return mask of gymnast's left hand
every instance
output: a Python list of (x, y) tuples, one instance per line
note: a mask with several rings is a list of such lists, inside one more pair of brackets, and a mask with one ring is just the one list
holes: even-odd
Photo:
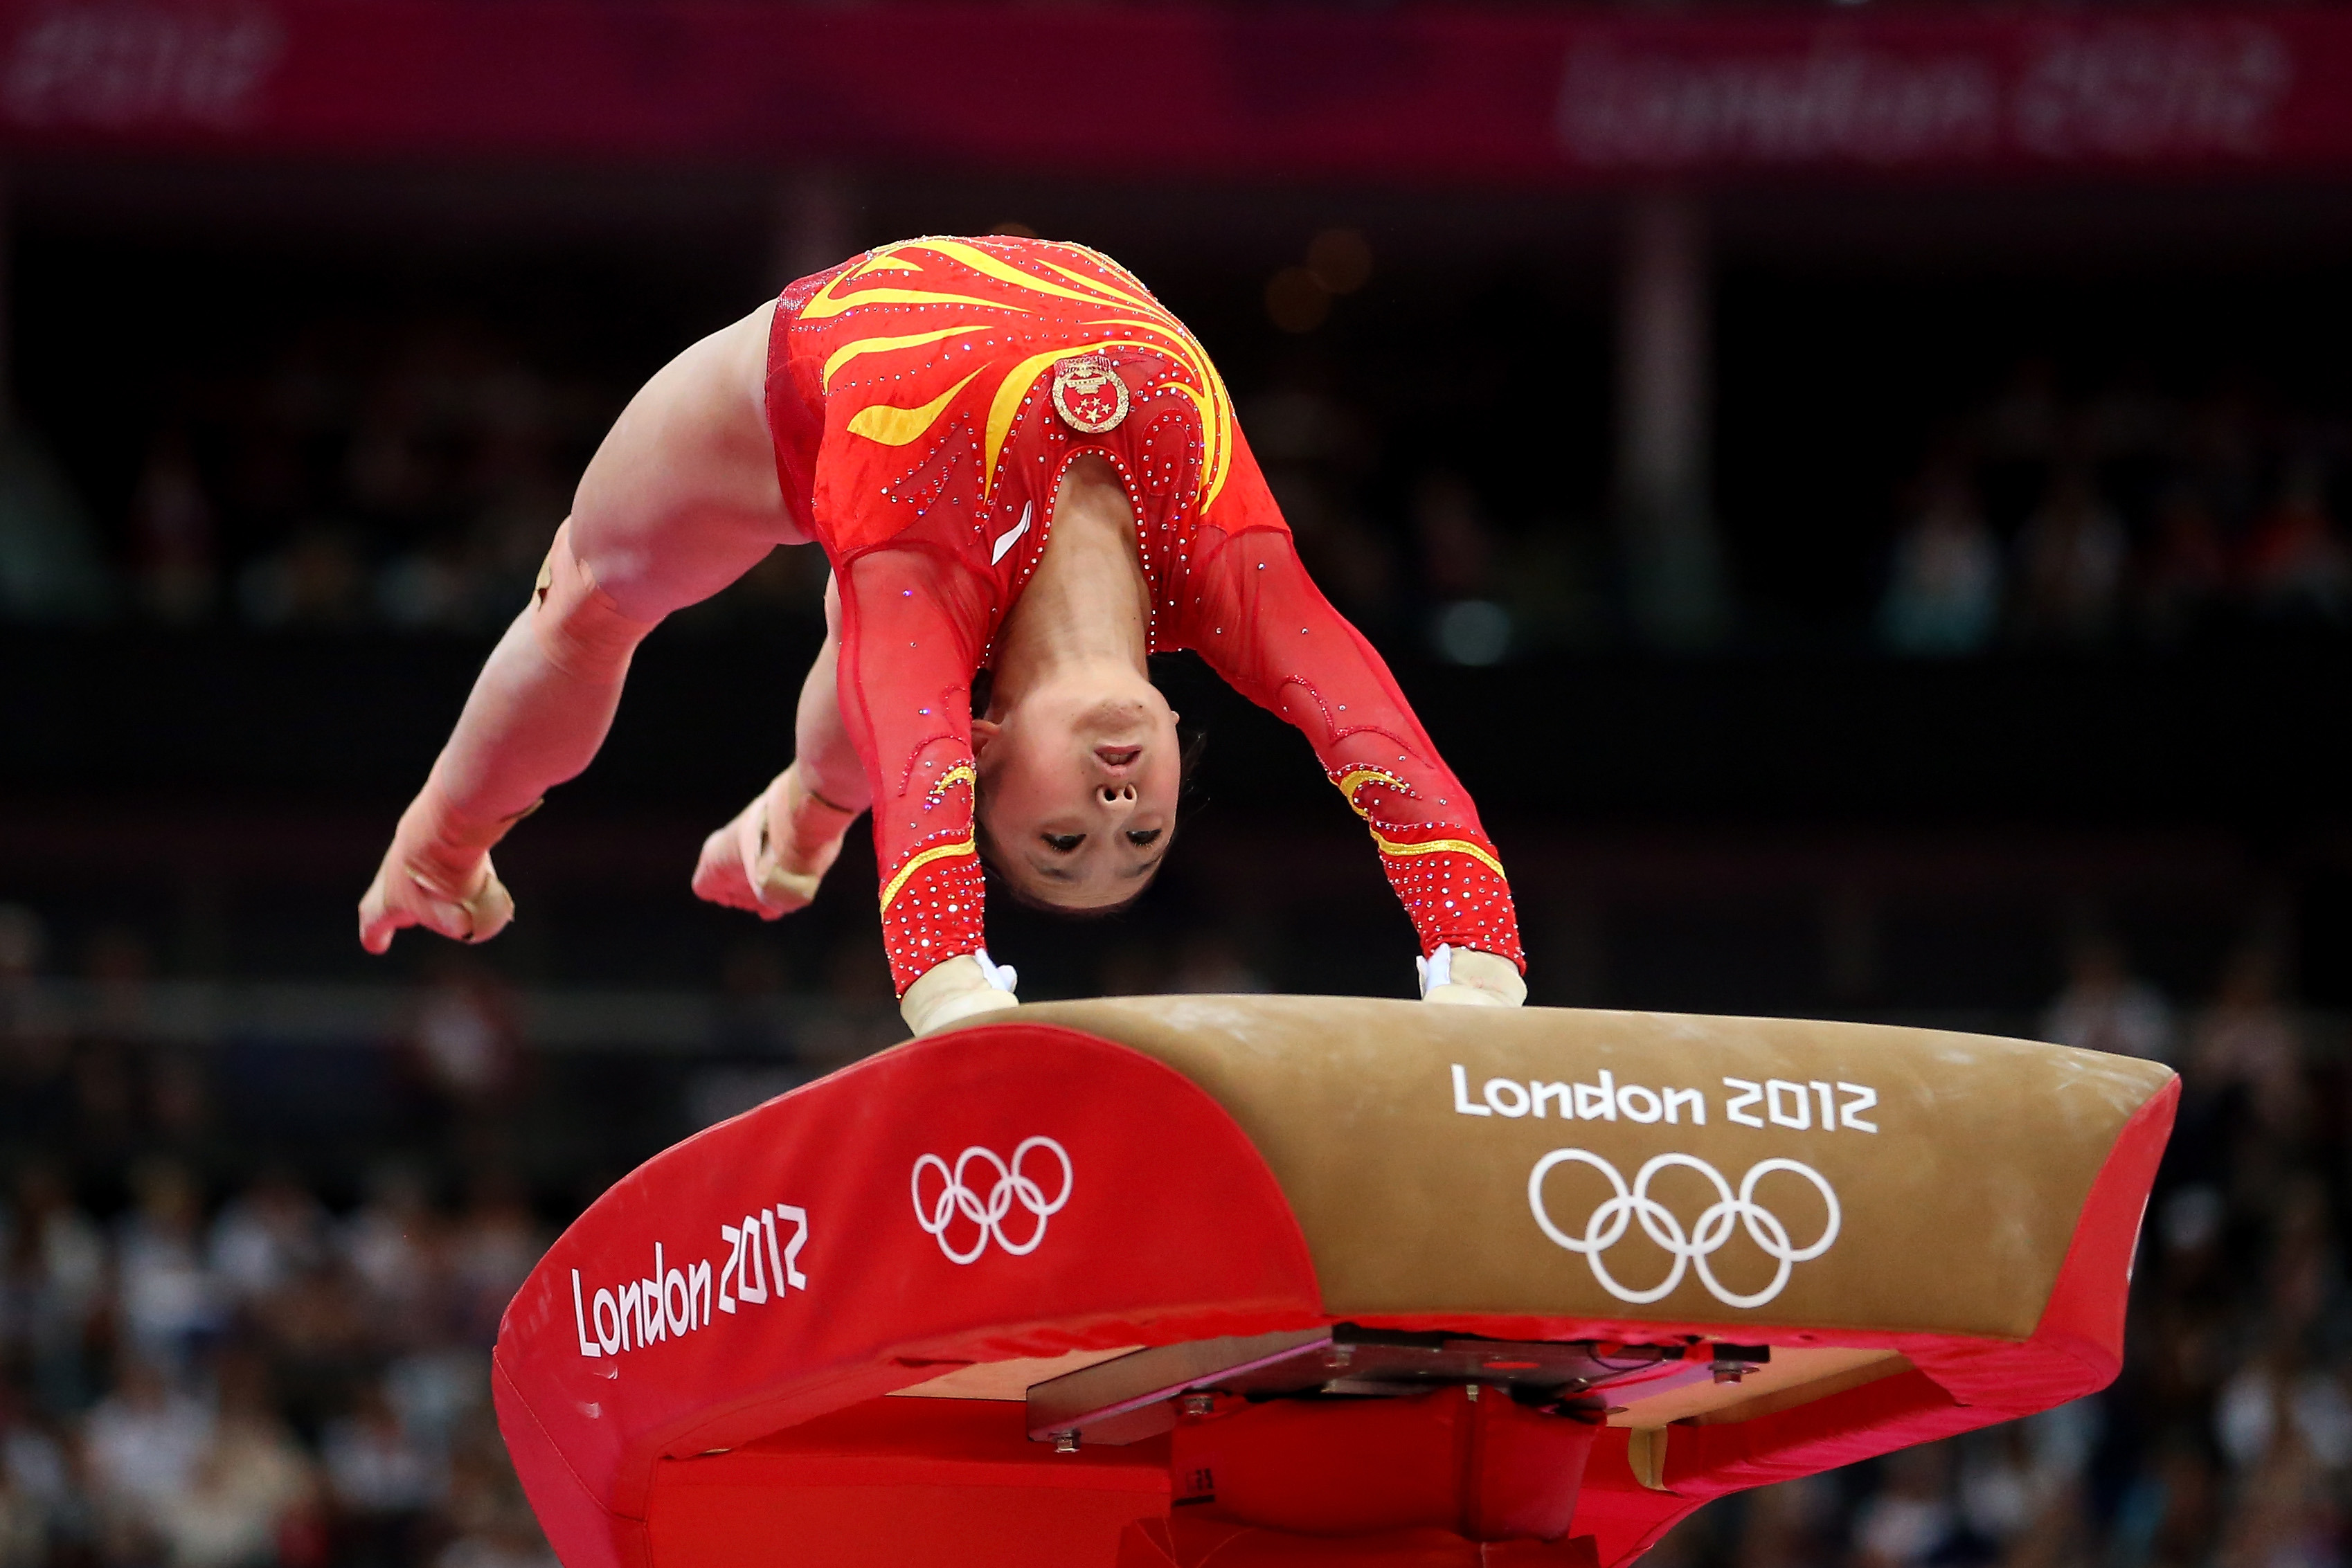
[(513, 920), (514, 901), (497, 875), (486, 851), (469, 865), (451, 865), (413, 853), (396, 838), (359, 905), (360, 942), (368, 952), (380, 955), (387, 951), (397, 930), (418, 925), (454, 940), (478, 944), (495, 936)]
[(1440, 948), (1437, 959), (1422, 959), (1424, 1001), (1433, 1004), (1517, 1007), (1524, 1005), (1527, 987), (1517, 965), (1498, 956), (1462, 947)]

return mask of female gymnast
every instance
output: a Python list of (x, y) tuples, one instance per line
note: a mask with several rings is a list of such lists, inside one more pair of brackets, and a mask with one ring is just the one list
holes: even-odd
[[(1012, 968), (991, 963), (982, 942), (982, 861), (1028, 902), (1094, 911), (1136, 897), (1170, 852), (1181, 773), (1175, 714), (1147, 676), (1149, 653), (1190, 647), (1239, 691), (1298, 727), (1370, 836), (1420, 936), (1423, 996), (1429, 1001), (1518, 1005), (1524, 965), (1508, 883), (1469, 796), (1436, 753), (1377, 653), (1314, 588), (1238, 428), (1222, 379), (1193, 336), (1123, 267), (1077, 245), (996, 236), (916, 239), (880, 247), (791, 286), (777, 301), (687, 350), (634, 398), (590, 463), (528, 605), (496, 648), (359, 907), (362, 943), (378, 954), (408, 925), (476, 943), (497, 934), (514, 913), (488, 852), (551, 787), (583, 770), (609, 729), (634, 648), (664, 616), (728, 586), (779, 543), (817, 542), (830, 561), (826, 642), (802, 687), (793, 763), (703, 850), (692, 883), (698, 896), (773, 919), (808, 904), (856, 817), (873, 810), (883, 933), (906, 1019), (915, 1032), (1015, 1001)], [(989, 669), (985, 715), (971, 713), (974, 679)]]

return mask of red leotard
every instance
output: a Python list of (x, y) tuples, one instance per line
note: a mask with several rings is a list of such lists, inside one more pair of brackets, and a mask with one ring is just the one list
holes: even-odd
[[(936, 963), (982, 947), (982, 876), (974, 851), (970, 686), (1046, 545), (1052, 498), (1069, 462), (1094, 452), (1118, 467), (1133, 511), (1152, 605), (1151, 650), (1194, 649), (1234, 688), (1299, 728), (1370, 833), (1427, 953), (1447, 943), (1523, 961), (1508, 884), (1470, 798), (1436, 753), (1378, 654), (1317, 591), (1235, 423), (1223, 381), (1192, 334), (1121, 267), (1079, 246), (997, 236), (919, 239), (887, 246), (794, 284), (782, 295), (772, 339), (766, 400), (785, 495), (833, 564), (844, 612), (838, 695), (849, 731), (871, 780), (884, 936), (900, 992)], [(1087, 434), (1055, 406), (1060, 361), (1082, 358), (1110, 365), (1131, 404), (1112, 429)], [(1082, 377), (1070, 390), (1076, 418), (1097, 425), (1115, 413), (1116, 386)]]

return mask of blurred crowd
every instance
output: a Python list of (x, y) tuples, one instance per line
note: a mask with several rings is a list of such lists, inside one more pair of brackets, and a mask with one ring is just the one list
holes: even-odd
[[(505, 1462), (488, 1402), (488, 1352), (501, 1309), (562, 1218), (506, 1175), (494, 1131), (541, 1099), (563, 1099), (563, 1120), (591, 1124), (578, 1085), (530, 1069), (511, 1006), (480, 970), (423, 971), (400, 1043), (433, 1091), (428, 1122), (410, 1124), (410, 1147), (309, 1169), (255, 1138), (226, 1137), (222, 1101), (240, 1089), (187, 1047), (142, 1038), (134, 1009), (105, 998), (134, 960), (99, 940), (86, 967), (96, 1000), (61, 1023), (34, 916), (0, 909), (0, 1568), (542, 1568), (551, 1561)], [(2339, 1047), (2287, 994), (2286, 936), (2263, 925), (2186, 997), (2151, 982), (2115, 936), (2093, 929), (2071, 945), (2066, 982), (2034, 1028), (2044, 1039), (2167, 1061), (2183, 1071), (2187, 1092), (2137, 1262), (2127, 1370), (2108, 1393), (2034, 1419), (1709, 1506), (1657, 1549), (1662, 1568), (1890, 1568), (2096, 1563), (2104, 1568), (2334, 1568), (2352, 1542), (2352, 1290), (2341, 1214), (2352, 1169), (2352, 1081)], [(1262, 989), (1268, 983), (1236, 945), (1207, 933), (1169, 946), (1113, 946), (1097, 984), (1106, 992)], [(794, 1082), (789, 1045), (760, 1041), (763, 1069), (669, 1082), (693, 1124), (731, 1113)], [(591, 1193), (635, 1154), (576, 1146), (575, 1191)], [(732, 959), (721, 990), (741, 998), (803, 986)]]
[(506, 1458), (489, 1406), (488, 1353), (503, 1307), (550, 1238), (517, 1184), (488, 1162), (461, 1178), (463, 1203), (440, 1203), (452, 1166), (436, 1143), (376, 1164), (342, 1212), (333, 1212), (307, 1172), (227, 1138), (206, 1062), (142, 1036), (134, 1017), (101, 1008), (66, 1027), (39, 990), (39, 925), (22, 909), (0, 905), (0, 1568), (553, 1568)]
[(436, 1563), (450, 1568), (533, 1568), (551, 1562), (509, 1469), (488, 1406), (488, 1353), (499, 1312), (545, 1243), (526, 1210), (511, 1199), (480, 1201), (457, 1217), (437, 1213), (415, 1177), (392, 1170), (348, 1213), (333, 1216), (293, 1172), (266, 1169), (223, 1196), (206, 1193), (186, 1166), (159, 1155), (134, 1165), (119, 1210), (100, 1218), (49, 1165), (20, 1157), (0, 1232), (5, 1315), (0, 1317), (0, 1563), (137, 1564), (208, 1568)]
[[(170, 397), (115, 516), (103, 517), (30, 433), (0, 428), (0, 622), (141, 622), (174, 628), (232, 624), (259, 631), (377, 628), (399, 632), (481, 635), (506, 623), (524, 601), (579, 474), (633, 388), (620, 381), (554, 374), (497, 330), (465, 316), (429, 313), (373, 329), (331, 321), (295, 338), (254, 369), (191, 379)], [(1542, 543), (1526, 559), (1511, 556), (1471, 486), (1448, 471), (1422, 476), (1404, 510), (1406, 541), (1363, 504), (1383, 447), (1373, 421), (1339, 392), (1330, 365), (1309, 357), (1281, 371), (1244, 411), (1245, 422), (1321, 581), (1370, 628), (1436, 615), (1439, 652), (1486, 664), (1504, 655), (1513, 613), (1529, 647), (1581, 613)], [(814, 550), (782, 549), (695, 618), (710, 624), (761, 614), (815, 614), (825, 568)]]
[(2008, 387), (1947, 431), (1913, 489), (1907, 520), (1893, 546), (1877, 625), (1883, 643), (1901, 653), (1967, 654), (2000, 645), (2090, 648), (2131, 643), (2168, 647), (2250, 631), (2340, 632), (2352, 627), (2352, 551), (2341, 522), (2352, 429), (2280, 402), (2243, 377), (2226, 377), (2200, 398), (2178, 398), (2127, 380), (2088, 397), (2068, 399), (2048, 362), (2022, 364)]
[[(239, 368), (182, 377), (163, 400), (126, 483), (104, 517), (30, 433), (0, 428), (0, 619), (487, 634), (521, 604), (578, 474), (632, 389), (619, 373), (560, 372), (499, 330), (461, 312), (421, 310), (387, 321), (325, 320)], [(1851, 608), (1887, 650), (1955, 656), (2005, 647), (2169, 646), (2254, 630), (2352, 632), (2352, 550), (2342, 525), (2352, 427), (2234, 372), (2191, 397), (2127, 376), (2075, 396), (2049, 361), (2031, 360), (2000, 391), (1934, 435), (1928, 458), (1902, 499), (1876, 606)], [(1443, 364), (1403, 387), (1295, 340), (1239, 389), (1241, 419), (1318, 583), (1377, 641), (1465, 665), (1617, 641), (1625, 633), (1623, 590), (1600, 492), (1511, 496), (1401, 430), (1462, 424), (1499, 371)], [(824, 568), (814, 550), (781, 550), (696, 618), (706, 624), (813, 612)], [(1741, 497), (1718, 499), (1737, 545)]]
[(384, 628), (398, 632), (478, 634), (505, 624), (524, 601), (580, 471), (633, 388), (592, 374), (554, 372), (496, 329), (465, 314), (424, 311), (391, 322), (329, 321), (298, 336), (252, 368), (188, 375), (166, 399), (116, 517), (99, 517), (41, 444), (23, 429), (0, 434), (0, 618), (68, 622), (133, 619), (175, 628), (234, 622), (255, 630)]

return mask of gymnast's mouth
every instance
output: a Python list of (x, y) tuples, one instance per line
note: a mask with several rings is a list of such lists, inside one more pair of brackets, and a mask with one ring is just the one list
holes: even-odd
[(1122, 772), (1133, 767), (1139, 758), (1141, 750), (1140, 746), (1122, 746), (1104, 745), (1095, 748), (1095, 755), (1099, 763), (1107, 769), (1114, 773)]

